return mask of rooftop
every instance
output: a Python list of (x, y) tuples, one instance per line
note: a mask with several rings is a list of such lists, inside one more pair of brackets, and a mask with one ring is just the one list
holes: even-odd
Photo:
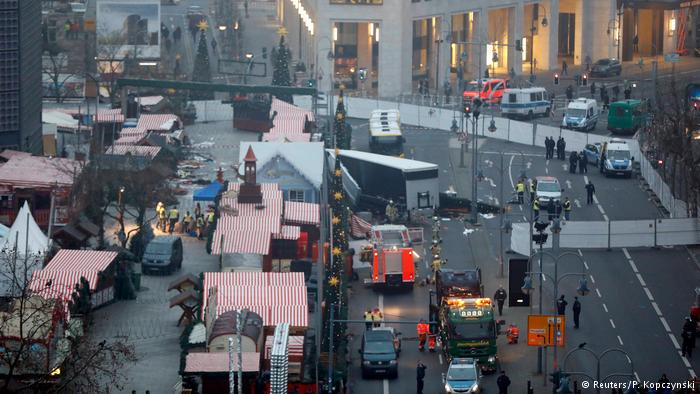
[(74, 182), (74, 178), (81, 172), (81, 163), (72, 159), (60, 158), (55, 158), (25, 155), (12, 155), (6, 163), (0, 167), (0, 185), (7, 185), (17, 187), (51, 188), (57, 186), (72, 186)]

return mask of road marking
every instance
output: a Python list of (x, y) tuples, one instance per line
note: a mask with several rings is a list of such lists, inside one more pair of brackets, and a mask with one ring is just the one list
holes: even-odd
[(496, 186), (496, 185), (492, 179), (488, 178), (487, 178), (491, 187), (495, 188)]
[(589, 267), (587, 263), (587, 262), (584, 261), (584, 265), (587, 271), (588, 269), (589, 271)]
[(581, 249), (577, 249), (577, 251), (580, 257), (581, 256), (582, 258), (583, 255)]
[(566, 164), (562, 164), (562, 168), (564, 172), (568, 171), (568, 165)]
[(584, 184), (588, 184), (589, 182), (587, 176), (588, 175), (584, 175), (583, 180), (584, 180)]
[(606, 313), (609, 313), (608, 309), (605, 303), (602, 304), (602, 305)]
[(632, 268), (634, 273), (638, 273), (638, 269), (637, 269), (636, 265), (633, 260), (628, 260), (629, 263)]
[(654, 301), (653, 295), (651, 293), (647, 287), (645, 287), (643, 288), (647, 296), (650, 301)]
[(528, 157), (545, 157), (545, 155), (541, 154), (531, 153), (511, 152), (486, 151), (482, 152), (479, 153), (483, 154), (488, 154), (499, 155), (499, 157), (502, 153), (504, 155), (511, 156), (520, 155)]
[(646, 287), (646, 284), (641, 275), (642, 274), (636, 273), (637, 278), (640, 283), (643, 287)]
[(652, 306), (656, 312), (658, 316), (662, 316), (662, 313), (656, 302), (652, 302)]
[(545, 169), (546, 174), (549, 174), (549, 171), (547, 166)]
[(670, 334), (671, 332), (671, 330), (666, 320), (662, 315), (660, 318), (660, 320), (666, 331)]
[(608, 215), (603, 214), (604, 221), (608, 222), (609, 220), (610, 219), (606, 216)]
[(532, 165), (532, 163), (533, 162), (529, 161), (527, 162), (526, 163), (526, 169), (530, 169)]
[(614, 323), (613, 319), (609, 319), (609, 321), (613, 329), (617, 328), (616, 327)]
[(631, 260), (631, 257), (629, 253), (626, 248), (622, 248), (623, 253), (628, 260)]
[(443, 360), (442, 355), (440, 352), (438, 355), (439, 359), (439, 363), (442, 365), (443, 364)]
[(620, 336), (618, 334), (617, 338), (621, 346), (625, 345), (624, 344)]
[(680, 350), (680, 346), (674, 335), (672, 333), (668, 333), (668, 334), (676, 349)]
[(689, 368), (688, 371), (692, 378), (696, 378), (697, 376), (694, 370), (695, 369)]
[(384, 299), (383, 294), (379, 294), (378, 297), (378, 307), (382, 314), (384, 313)]
[(565, 182), (567, 186), (568, 189), (571, 189), (572, 188), (572, 184), (570, 180), (567, 179)]
[(593, 200), (595, 204), (599, 204), (599, 202), (596, 195), (594, 194), (593, 196)]
[(527, 217), (524, 215), (523, 214), (523, 219), (526, 223), (528, 221)]
[(512, 167), (515, 156), (513, 155), (512, 155), (509, 161), (508, 170), (509, 180), (513, 189), (515, 189), (515, 184), (513, 180), (512, 173)]
[(596, 288), (596, 292), (599, 297), (602, 298), (602, 296), (598, 288)]
[(598, 204), (597, 206), (599, 210), (602, 215), (605, 215), (605, 212), (601, 205)]
[(595, 280), (593, 276), (591, 275), (589, 275), (592, 283), (595, 284)]
[(687, 368), (692, 368), (691, 364), (688, 361), (686, 357), (681, 356), (682, 359), (684, 363)]
[[(637, 372), (635, 370), (634, 374), (637, 381), (641, 381), (641, 380)], [(631, 364), (631, 359), (630, 362)]]
[(550, 162), (550, 161), (548, 158), (546, 161), (546, 166), (548, 166)]
[(388, 379), (383, 379), (383, 394), (389, 394), (389, 383)]

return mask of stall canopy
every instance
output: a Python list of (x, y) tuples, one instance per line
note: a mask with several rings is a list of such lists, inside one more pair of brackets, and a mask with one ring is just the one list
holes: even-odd
[(218, 182), (214, 181), (207, 186), (206, 187), (195, 190), (193, 194), (193, 201), (214, 201), (216, 197), (222, 188), (222, 184)]
[(8, 250), (13, 250), (16, 246), (18, 255), (43, 255), (48, 247), (48, 238), (39, 227), (31, 214), (28, 203), (25, 201), (9, 231), (2, 245), (1, 249)]

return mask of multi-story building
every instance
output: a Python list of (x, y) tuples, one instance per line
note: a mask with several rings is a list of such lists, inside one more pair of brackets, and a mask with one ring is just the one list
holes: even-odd
[(0, 148), (13, 148), (36, 153), (42, 153), (42, 126), (41, 122), (42, 96), (42, 44), (41, 23), (41, 0), (0, 0)]
[[(553, 0), (539, 1), (517, 0), (314, 0), (278, 0), (278, 16), (288, 31), (288, 42), (299, 61), (314, 65), (320, 89), (329, 91), (332, 75), (335, 88), (342, 84), (349, 89), (374, 90), (384, 97), (416, 91), (420, 81), (427, 81), (431, 93), (448, 81), (453, 85), (460, 75), (465, 80), (474, 78), (488, 70), (490, 75), (527, 74), (531, 71), (560, 69), (563, 61), (575, 65), (610, 57), (620, 58), (624, 61), (676, 51), (676, 22), (680, 0)], [(360, 79), (360, 69), (366, 78)]]

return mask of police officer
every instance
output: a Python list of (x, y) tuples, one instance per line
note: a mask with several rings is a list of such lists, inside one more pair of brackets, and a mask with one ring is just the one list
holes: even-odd
[(530, 201), (534, 201), (535, 197), (536, 187), (536, 182), (534, 179), (530, 179), (529, 186), (530, 197)]
[(518, 197), (518, 203), (523, 205), (524, 199), (525, 186), (522, 179), (520, 179), (517, 184), (516, 186), (516, 190)]
[(178, 208), (174, 206), (175, 207), (171, 208), (168, 214), (169, 224), (169, 233), (173, 233), (175, 225), (178, 222), (179, 218), (179, 213)]
[(571, 211), (572, 207), (571, 201), (570, 201), (569, 197), (566, 197), (563, 204), (564, 210), (564, 216), (566, 221), (570, 220)]
[(196, 229), (197, 237), (200, 241), (201, 240), (203, 236), (204, 226), (204, 219), (202, 215), (198, 215), (196, 219)]
[(498, 289), (495, 293), (494, 298), (497, 302), (499, 316), (502, 316), (502, 312), (504, 303), (507, 298), (507, 294), (502, 285), (501, 286), (500, 284)]
[(565, 295), (561, 295), (556, 304), (557, 308), (557, 311), (559, 315), (565, 315), (566, 307), (568, 303), (565, 299)]
[(371, 330), (373, 323), (372, 325), (373, 318), (372, 311), (369, 309), (367, 309), (364, 313), (364, 319), (366, 327), (366, 330)]
[(539, 199), (535, 200), (534, 199), (533, 206), (534, 221), (538, 221), (540, 212), (540, 204)]
[(550, 199), (547, 205), (548, 220), (551, 222), (554, 218), (556, 212), (556, 208), (553, 200), (551, 199)]

